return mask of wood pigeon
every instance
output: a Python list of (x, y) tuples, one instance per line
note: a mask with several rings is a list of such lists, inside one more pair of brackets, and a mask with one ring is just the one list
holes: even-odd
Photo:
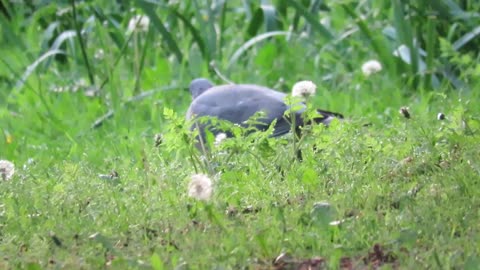
[[(186, 114), (186, 119), (191, 120), (196, 117), (209, 116), (228, 121), (241, 126), (247, 126), (246, 121), (258, 112), (264, 113), (257, 121), (254, 125), (255, 128), (262, 131), (266, 130), (275, 119), (276, 121), (272, 136), (275, 137), (281, 136), (290, 132), (292, 121), (283, 114), (290, 108), (284, 101), (287, 94), (261, 86), (250, 84), (232, 84), (215, 86), (208, 80), (203, 78), (199, 78), (192, 81), (189, 88), (193, 99)], [(313, 122), (328, 125), (335, 118), (343, 118), (342, 114), (317, 109), (318, 117), (313, 118)], [(306, 107), (304, 103), (301, 103), (298, 110), (293, 113), (295, 118), (295, 127), (298, 133), (300, 127), (311, 123), (305, 123), (302, 115)], [(215, 135), (222, 133), (232, 136), (228, 131), (219, 130), (207, 123), (198, 124), (203, 141), (205, 141), (205, 134), (204, 129), (206, 128)], [(192, 129), (197, 125), (193, 124)]]

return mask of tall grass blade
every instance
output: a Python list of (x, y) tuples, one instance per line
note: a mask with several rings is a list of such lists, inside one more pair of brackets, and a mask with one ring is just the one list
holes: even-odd
[(60, 22), (56, 21), (51, 23), (50, 23), (46, 29), (43, 33), (42, 38), (42, 44), (41, 48), (47, 50), (49, 46), (50, 48), (50, 41), (54, 38), (55, 34), (55, 30), (56, 32), (58, 30), (60, 26)]
[(465, 15), (465, 11), (454, 1), (450, 0), (443, 0), (441, 1), (429, 1), (431, 5), (438, 8), (438, 9), (448, 13), (452, 16), (455, 17), (461, 17)]
[(240, 48), (235, 51), (230, 59), (230, 60), (227, 67), (228, 69), (235, 63), (236, 63), (240, 56), (246, 52), (249, 48), (262, 41), (268, 38), (276, 36), (286, 36), (290, 35), (290, 32), (284, 31), (272, 31), (274, 32), (269, 32), (258, 35), (244, 43)]
[[(122, 47), (119, 53), (114, 61), (112, 67), (111, 65), (111, 69), (110, 74), (113, 74), (114, 69), (117, 67), (120, 61), (126, 53), (128, 46), (135, 33), (135, 32), (130, 33), (130, 34), (125, 42)], [(103, 89), (105, 85), (109, 82), (110, 78), (110, 75), (104, 79), (98, 88), (99, 90)]]
[(426, 65), (427, 71), (425, 81), (429, 87), (438, 87), (438, 85), (434, 85), (433, 76), (434, 78), (434, 59), (436, 43), (435, 33), (436, 22), (437, 18), (434, 16), (429, 16), (427, 19), (427, 31), (426, 29), (427, 35), (425, 40), (426, 44)]
[[(21, 81), (22, 76), (12, 67), (8, 61), (7, 61), (2, 57), (0, 57), (0, 61), (4, 66), (5, 67), (9, 70), (14, 77), (13, 79), (15, 79), (19, 81)], [(29, 82), (24, 81), (24, 85), (25, 84), (27, 88), (32, 89), (32, 87), (27, 83)], [(12, 93), (13, 91), (9, 92)], [(18, 86), (18, 81), (17, 84)]]
[(471, 31), (467, 33), (460, 38), (452, 44), (453, 49), (457, 51), (459, 50), (465, 45), (479, 35), (480, 35), (480, 26), (477, 26)]
[(414, 43), (412, 28), (411, 24), (410, 19), (405, 16), (404, 3), (400, 0), (393, 0), (394, 23), (397, 34), (398, 40), (400, 43), (406, 45), (409, 51), (410, 66), (411, 68), (410, 70), (411, 74), (416, 74), (419, 70), (419, 56), (418, 51)]
[(7, 41), (12, 44), (14, 44), (19, 47), (24, 51), (28, 51), (27, 48), (26, 44), (24, 43), (24, 39), (21, 39), (15, 32), (10, 23), (4, 16), (0, 16), (0, 24), (1, 28), (0, 29), (3, 36), (2, 38), (2, 42), (6, 42)]
[[(68, 30), (63, 32), (59, 35), (57, 37), (51, 46), (49, 50), (60, 50), (60, 46), (67, 40), (72, 40), (75, 36), (76, 38), (77, 34), (76, 31), (72, 30)], [(46, 61), (45, 66), (47, 70), (52, 61), (52, 58), (50, 58)]]
[(323, 0), (313, 0), (311, 4), (310, 11), (310, 12), (315, 14), (316, 13), (319, 11), (322, 4)]
[(281, 17), (283, 19), (285, 19), (287, 18), (287, 10), (288, 4), (287, 6), (286, 0), (277, 0), (275, 5), (278, 16), (277, 17), (278, 21), (279, 29), (283, 29)]
[(49, 50), (38, 58), (38, 59), (28, 66), (26, 70), (16, 84), (16, 88), (22, 88), (25, 83), (27, 79), (31, 74), (38, 66), (39, 64), (47, 59), (52, 56), (54, 56), (58, 54), (65, 54), (64, 51), (60, 50)]
[(288, 4), (288, 5), (292, 7), (297, 11), (299, 15), (304, 17), (307, 22), (312, 26), (312, 29), (321, 34), (327, 41), (331, 41), (334, 37), (335, 36), (316, 19), (306, 8), (301, 5), (300, 1), (294, 0), (285, 0)]
[(72, 13), (73, 17), (73, 21), (75, 29), (77, 35), (81, 50), (83, 59), (84, 60), (88, 75), (90, 82), (90, 83), (93, 87), (95, 84), (94, 72), (93, 67), (90, 66), (89, 60), (86, 51), (86, 47), (83, 39), (81, 33), (81, 28), (78, 21), (75, 0), (71, 0)]
[(248, 36), (251, 37), (257, 35), (258, 31), (262, 26), (262, 21), (265, 28), (265, 32), (270, 32), (274, 31), (279, 30), (277, 22), (278, 20), (275, 7), (268, 1), (262, 1), (261, 6), (256, 9), (247, 29)]
[(115, 44), (119, 49), (122, 49), (123, 45), (125, 42), (124, 34), (123, 33), (119, 28), (119, 24), (114, 21), (111, 17), (104, 14), (102, 10), (98, 7), (95, 6), (90, 8), (91, 13), (93, 13), (98, 20), (101, 25), (105, 22), (109, 23), (108, 24), (108, 33)]
[(143, 44), (142, 52), (140, 58), (139, 65), (138, 69), (136, 73), (135, 84), (134, 89), (134, 93), (137, 93), (140, 89), (141, 76), (140, 76), (143, 70), (147, 53), (147, 51), (151, 42), (153, 36), (153, 32), (151, 28), (148, 29), (147, 35)]
[(249, 37), (255, 36), (258, 32), (262, 24), (261, 23), (261, 22), (263, 18), (263, 13), (261, 9), (259, 8), (257, 8), (254, 13), (252, 19), (251, 19), (247, 28), (247, 33)]
[[(219, 44), (219, 48), (223, 48), (224, 47), (224, 43), (226, 30), (228, 27), (226, 23), (227, 13), (227, 1), (223, 1), (221, 10), (220, 19), (220, 29)], [(223, 58), (223, 50), (218, 50), (218, 58), (221, 59)]]
[(178, 46), (171, 33), (167, 29), (155, 12), (155, 5), (143, 0), (136, 2), (137, 4), (150, 19), (154, 26), (159, 31), (167, 45), (171, 51), (175, 56), (179, 62), (182, 62), (183, 55)]
[(205, 48), (205, 43), (197, 28), (195, 28), (188, 18), (181, 13), (176, 10), (172, 9), (169, 11), (179, 19), (181, 20), (184, 25), (190, 32), (193, 38), (193, 39), (198, 46), (201, 52), (203, 57), (206, 59), (210, 59), (211, 56), (208, 53)]
[(252, 5), (250, 0), (242, 0), (242, 8), (245, 14), (246, 18), (247, 21), (251, 21), (251, 20), (253, 16), (252, 9)]
[[(215, 54), (217, 53), (217, 33), (215, 25), (216, 23), (216, 15), (213, 11), (211, 5), (210, 6), (211, 1), (200, 1), (194, 0), (193, 2), (196, 10), (195, 14), (197, 23), (204, 25), (200, 29), (201, 32), (210, 58), (215, 58)], [(206, 9), (207, 17), (202, 17), (202, 8)], [(203, 6), (199, 4), (203, 2)]]
[(268, 32), (279, 30), (277, 22), (277, 13), (274, 6), (270, 3), (270, 1), (263, 0), (261, 6), (260, 4), (260, 9), (262, 10), (264, 21), (265, 27), (265, 31)]

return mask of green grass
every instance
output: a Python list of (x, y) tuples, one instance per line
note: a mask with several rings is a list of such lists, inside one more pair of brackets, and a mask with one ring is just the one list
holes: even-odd
[[(107, 265), (114, 269), (287, 269), (305, 260), (322, 257), (326, 268), (337, 269), (349, 259), (360, 269), (376, 244), (396, 258), (384, 268), (417, 269), (475, 269), (480, 262), (480, 210), (480, 130), (478, 45), (475, 27), (478, 23), (474, 1), (463, 6), (447, 0), (418, 6), (378, 1), (325, 1), (325, 7), (312, 0), (305, 6), (292, 1), (266, 1), (262, 8), (246, 1), (211, 1), (216, 8), (210, 10), (200, 1), (181, 1), (169, 5), (144, 1), (123, 6), (96, 1), (76, 3), (76, 21), (84, 33), (83, 46), (75, 36), (67, 37), (61, 33), (76, 33), (70, 1), (28, 9), (28, 5), (9, 4), (10, 20), (0, 13), (0, 62), (0, 158), (16, 163), (14, 179), (0, 183), (0, 269), (100, 269)], [(299, 79), (313, 80), (319, 87), (312, 105), (345, 114), (346, 120), (325, 128), (315, 125), (302, 143), (303, 162), (294, 161), (291, 138), (271, 139), (265, 134), (252, 134), (251, 139), (233, 138), (214, 151), (206, 165), (199, 162), (183, 119), (191, 98), (185, 88), (194, 77), (205, 76), (221, 85), (222, 81), (209, 64), (213, 60), (216, 69), (233, 82), (263, 84), (286, 92)], [(208, 172), (215, 181), (213, 198), (208, 202), (195, 201), (186, 194), (190, 175)], [(127, 33), (128, 20), (136, 14), (148, 14), (152, 19), (148, 33)], [(401, 44), (418, 51), (410, 56), (426, 62), (425, 70), (396, 58), (391, 52)], [(361, 64), (375, 58), (385, 66), (381, 72), (368, 77), (362, 75)], [(91, 126), (110, 110), (115, 113), (96, 128)], [(412, 118), (406, 119), (398, 111), (408, 105)], [(279, 34), (268, 38), (269, 33), (293, 29), (290, 35)], [(163, 142), (155, 147), (154, 136), (162, 132)], [(275, 265), (272, 261), (282, 253), (290, 254)], [(403, 24), (400, 18), (410, 11), (411, 21)], [(318, 24), (319, 19), (329, 17), (330, 25)], [(441, 111), (447, 116), (443, 122), (436, 119)], [(395, 29), (399, 36), (389, 36), (387, 29)], [(329, 202), (328, 210), (317, 205), (321, 202)], [(118, 178), (104, 177), (116, 171)], [(337, 227), (327, 223), (343, 220)], [(142, 99), (137, 95), (152, 90)], [(417, 13), (427, 9), (429, 16)], [(430, 54), (423, 57), (420, 49)]]

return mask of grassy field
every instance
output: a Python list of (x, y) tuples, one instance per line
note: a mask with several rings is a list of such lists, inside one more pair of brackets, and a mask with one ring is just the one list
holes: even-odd
[[(128, 4), (93, 1), (47, 1), (3, 2), (0, 17), (0, 159), (15, 163), (15, 175), (0, 182), (0, 269), (10, 269), (450, 269), (479, 269), (480, 261), (480, 98), (479, 13), (480, 5), (475, 1), (350, 1), (263, 1), (263, 5), (249, 1), (135, 1)], [(265, 133), (255, 133), (246, 138), (229, 138), (204, 159), (193, 145), (184, 117), (191, 99), (186, 87), (196, 77), (205, 77), (224, 85), (223, 76), (236, 83), (255, 83), (288, 92), (298, 80), (312, 80), (319, 87), (310, 105), (345, 114), (345, 121), (334, 121), (330, 127), (312, 126), (300, 143), (304, 161), (296, 161), (292, 135), (274, 140)], [(213, 194), (209, 201), (196, 200), (187, 194), (191, 175), (204, 172), (213, 180)], [(366, 76), (361, 65), (370, 60), (380, 61), (382, 70)], [(128, 26), (136, 14), (149, 17), (148, 27), (143, 19)], [(407, 106), (409, 117), (398, 111)]]

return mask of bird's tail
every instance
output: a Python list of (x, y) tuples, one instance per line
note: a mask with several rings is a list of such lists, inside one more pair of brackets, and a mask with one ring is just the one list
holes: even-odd
[(334, 112), (327, 111), (325, 110), (317, 109), (317, 111), (320, 115), (320, 116), (313, 118), (313, 122), (318, 123), (316, 124), (321, 123), (327, 126), (329, 125), (331, 121), (335, 118), (339, 119), (343, 119), (344, 117), (342, 114)]

